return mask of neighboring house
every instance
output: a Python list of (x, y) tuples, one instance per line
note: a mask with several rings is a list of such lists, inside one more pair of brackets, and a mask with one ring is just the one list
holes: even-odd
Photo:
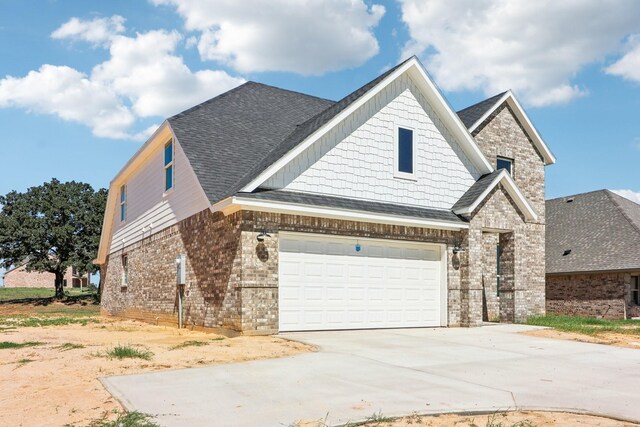
[(167, 119), (111, 182), (98, 258), (105, 282), (101, 306), (107, 313), (157, 322), (176, 322), (179, 302), (176, 280), (176, 257), (185, 255), (187, 270), (183, 302), (185, 323), (199, 327), (224, 328), (249, 333), (306, 330), (475, 325), (486, 319), (512, 322), (545, 312), (544, 283), (544, 166), (556, 161), (511, 93), (504, 93), (455, 114), (414, 56), (337, 102), (250, 82)]
[(546, 308), (548, 313), (591, 316), (619, 319), (640, 316), (640, 205), (608, 190), (601, 190), (547, 201), (546, 298)]
[[(55, 274), (47, 272), (40, 272), (34, 271), (28, 272), (24, 264), (9, 269), (5, 272), (3, 277), (4, 283), (4, 287), (9, 288), (27, 287), (32, 288), (55, 288)], [(63, 281), (63, 286), (78, 287), (86, 287), (89, 282), (89, 275), (80, 275), (75, 268), (69, 267), (65, 273)]]

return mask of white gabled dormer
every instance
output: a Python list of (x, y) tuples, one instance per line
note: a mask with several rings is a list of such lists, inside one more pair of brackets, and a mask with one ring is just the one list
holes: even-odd
[(490, 172), (492, 168), (480, 152), (467, 131), (436, 90), (431, 93), (426, 88), (432, 85), (418, 61), (413, 59), (392, 78), (380, 83), (381, 87), (372, 89), (368, 98), (291, 159), (262, 183), (260, 187), (304, 192), (441, 209), (449, 209), (481, 175)]

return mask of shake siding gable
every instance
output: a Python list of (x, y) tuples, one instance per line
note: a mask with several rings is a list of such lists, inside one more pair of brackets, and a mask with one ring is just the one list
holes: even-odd
[[(460, 146), (438, 117), (411, 78), (405, 74), (386, 87), (378, 94), (268, 180), (262, 187), (324, 194), (336, 196), (443, 209), (449, 209), (481, 175), (462, 150)], [(397, 126), (412, 128), (414, 132), (415, 180), (394, 177), (394, 155)]]
[(209, 207), (209, 203), (195, 175), (191, 166), (178, 141), (174, 137), (174, 173), (173, 188), (165, 194), (164, 144), (160, 145), (149, 157), (143, 166), (127, 180), (127, 213), (126, 222), (119, 222), (120, 210), (116, 210), (113, 220), (114, 228), (109, 253), (122, 249), (146, 237), (173, 225)]

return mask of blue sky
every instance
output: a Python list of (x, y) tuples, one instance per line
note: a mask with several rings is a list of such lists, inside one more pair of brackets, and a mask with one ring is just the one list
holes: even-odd
[(143, 142), (146, 135), (167, 116), (223, 92), (247, 79), (337, 100), (413, 53), (418, 55), (455, 110), (460, 109), (511, 87), (559, 161), (547, 169), (547, 198), (603, 188), (626, 190), (632, 199), (640, 192), (640, 120), (640, 2), (629, 0), (585, 0), (581, 2), (510, 2), (506, 0), (420, 0), (386, 1), (331, 0), (306, 3), (290, 0), (209, 0), (112, 0), (108, 1), (70, 0), (0, 1), (0, 121), (3, 162), (0, 172), (0, 194), (28, 188), (53, 178), (84, 181), (103, 188)]

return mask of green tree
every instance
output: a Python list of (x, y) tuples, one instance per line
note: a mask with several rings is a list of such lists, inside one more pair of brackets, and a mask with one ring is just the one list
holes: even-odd
[(63, 282), (64, 273), (69, 266), (77, 267), (79, 274), (94, 273), (97, 269), (92, 262), (97, 253), (107, 195), (106, 188), (95, 191), (89, 184), (76, 182), (62, 183), (54, 178), (49, 182), (29, 189), (24, 193), (13, 191), (0, 198), (0, 265), (6, 268), (26, 262), (26, 269), (30, 271), (49, 272), (55, 274), (55, 290), (56, 298), (64, 297)]

